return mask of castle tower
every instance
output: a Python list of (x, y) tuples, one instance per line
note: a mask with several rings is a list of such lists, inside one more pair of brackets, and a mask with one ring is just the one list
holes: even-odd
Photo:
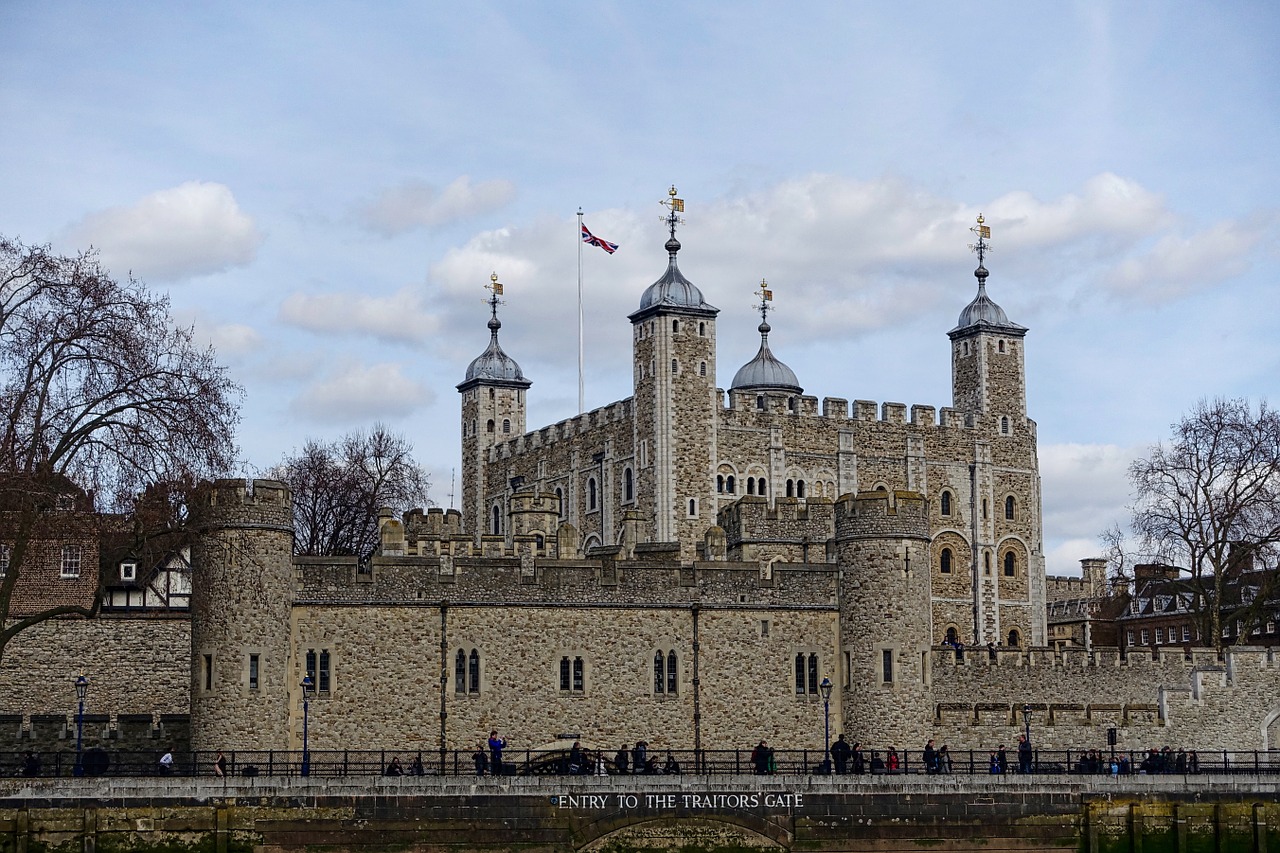
[(291, 666), (291, 612), (293, 600), (293, 526), (291, 496), (284, 483), (255, 479), (247, 492), (244, 479), (227, 479), (214, 482), (206, 503), (193, 509), (195, 525), (203, 533), (192, 546), (191, 643), (191, 745), (196, 751), (297, 748), (290, 731), (290, 708), (299, 703), (302, 676)]
[(506, 488), (504, 484), (491, 493), (484, 474), (485, 462), (492, 447), (522, 435), (526, 430), (526, 406), (525, 393), (532, 383), (525, 378), (518, 364), (503, 351), (498, 341), (498, 331), (502, 325), (496, 314), (503, 288), (495, 272), (489, 283), (491, 316), (488, 322), (491, 338), (487, 349), (469, 365), (463, 382), (456, 386), (462, 397), (461, 425), (462, 445), (462, 482), (464, 530), (478, 540), (482, 534), (508, 534)]
[(836, 550), (842, 568), (840, 618), (841, 644), (846, 653), (848, 681), (843, 685), (843, 728), (851, 738), (886, 743), (886, 738), (905, 739), (914, 746), (923, 742), (932, 719), (929, 660), (932, 631), (931, 582), (928, 518), (924, 496), (914, 491), (873, 491), (844, 497), (835, 504)]
[(968, 494), (973, 579), (973, 641), (1006, 645), (1044, 644), (1047, 637), (1040, 487), (1034, 422), (1027, 417), (1024, 345), (1027, 328), (1009, 320), (1004, 310), (987, 296), (985, 256), (990, 250), (990, 229), (980, 214), (972, 231), (978, 239), (970, 248), (978, 254), (978, 294), (960, 313), (957, 325), (948, 333), (952, 346), (953, 406), (964, 412), (974, 430)]
[(670, 257), (667, 271), (643, 293), (639, 309), (629, 316), (633, 326), (634, 407), (639, 496), (652, 496), (647, 506), (640, 506), (654, 541), (680, 542), (682, 559), (692, 559), (704, 532), (716, 522), (713, 477), (717, 399), (715, 372), (716, 308), (706, 303), (700, 290), (683, 276), (676, 261), (681, 245), (674, 235), (685, 205), (673, 186), (669, 192), (667, 224), (671, 235), (665, 245)]
[(986, 291), (987, 270), (983, 259), (991, 247), (986, 241), (991, 231), (980, 214), (973, 230), (979, 237), (972, 247), (979, 255), (979, 264), (974, 274), (978, 281), (978, 293), (960, 314), (957, 326), (948, 333), (952, 343), (953, 407), (979, 415), (979, 429), (992, 424), (1007, 434), (1013, 427), (1026, 425), (1026, 391), (1023, 340), (1028, 329), (1009, 320), (1003, 309), (989, 298)]
[[(803, 390), (794, 372), (774, 355), (769, 346), (768, 337), (771, 327), (767, 319), (774, 293), (763, 279), (757, 295), (762, 299), (758, 308), (762, 318), (758, 330), (761, 335), (761, 344), (756, 356), (737, 371), (730, 386), (730, 395), (737, 405), (762, 413), (794, 413)], [(770, 499), (782, 494), (781, 486), (785, 479), (786, 469), (785, 451), (780, 440), (775, 440), (771, 432), (762, 434), (762, 438), (767, 444), (760, 455), (768, 460), (768, 475), (765, 481), (766, 489), (757, 493)], [(756, 490), (744, 491), (748, 494), (757, 494)]]

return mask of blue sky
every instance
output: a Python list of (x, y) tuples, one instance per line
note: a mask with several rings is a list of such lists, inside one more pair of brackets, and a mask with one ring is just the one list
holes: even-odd
[(1125, 465), (1203, 396), (1278, 397), (1280, 338), (1275, 332), (1280, 188), (1280, 7), (1267, 3), (748, 3), (551, 4), (547, 3), (10, 3), (0, 4), (0, 233), (69, 251), (96, 245), (110, 267), (171, 293), (176, 315), (212, 343), (247, 393), (240, 439), (248, 471), (267, 467), (304, 442), (382, 421), (410, 436), (433, 475), (435, 501), (448, 506), (458, 441), (456, 382), (487, 342), (483, 286), (495, 269), (507, 286), (502, 343), (531, 379), (531, 427), (576, 413), (576, 209), (619, 253), (586, 252), (587, 408), (630, 394), (628, 313), (665, 265), (659, 202), (673, 183), (687, 202), (681, 268), (721, 310), (718, 379), (725, 385), (758, 344), (752, 294), (762, 277), (776, 290), (771, 344), (812, 395), (949, 406), (948, 330), (975, 290), (968, 228), (981, 211), (994, 231), (989, 294), (1026, 327), (1030, 414), (1039, 424), (1049, 571), (1067, 572), (1097, 550), (1096, 534), (1126, 514)]

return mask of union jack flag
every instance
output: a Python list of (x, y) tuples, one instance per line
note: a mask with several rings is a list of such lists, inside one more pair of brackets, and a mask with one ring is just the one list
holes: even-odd
[(583, 242), (601, 248), (608, 253), (612, 254), (619, 248), (619, 244), (613, 243), (594, 236), (585, 225), (581, 225), (581, 233)]

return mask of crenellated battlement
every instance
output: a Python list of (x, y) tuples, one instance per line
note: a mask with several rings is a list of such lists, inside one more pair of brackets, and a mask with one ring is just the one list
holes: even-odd
[(759, 416), (775, 415), (828, 421), (834, 427), (845, 427), (859, 423), (881, 423), (926, 428), (974, 430), (977, 420), (973, 414), (949, 407), (938, 408), (930, 405), (854, 400), (851, 409), (849, 399), (833, 397), (819, 398), (807, 395), (761, 394), (754, 391), (725, 391), (717, 389), (722, 401), (721, 411), (731, 424), (748, 426)]
[(841, 540), (869, 538), (904, 538), (929, 539), (929, 523), (926, 500), (919, 492), (897, 490), (861, 492), (840, 497), (835, 504), (835, 519), (836, 539)]
[(505, 442), (496, 444), (489, 451), (489, 461), (495, 461), (546, 449), (589, 433), (593, 430), (613, 424), (630, 424), (633, 418), (634, 398), (629, 397), (527, 433)]
[(203, 524), (215, 526), (234, 526), (269, 527), (293, 531), (292, 495), (286, 484), (276, 480), (258, 479), (247, 481), (239, 477), (215, 480), (210, 486), (203, 504), (193, 507), (193, 513)]

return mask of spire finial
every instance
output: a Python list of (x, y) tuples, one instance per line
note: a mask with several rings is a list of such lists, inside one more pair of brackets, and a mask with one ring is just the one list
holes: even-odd
[(505, 302), (499, 298), (503, 293), (503, 284), (499, 282), (496, 271), (490, 275), (490, 283), (484, 287), (491, 292), (491, 296), (485, 301), (490, 305), (491, 311), (491, 318), (488, 324), (495, 335), (498, 328), (500, 328), (501, 324), (497, 317), (497, 306)]
[(673, 183), (668, 192), (668, 199), (658, 202), (669, 209), (668, 214), (661, 219), (668, 225), (670, 234), (670, 242), (676, 242), (675, 249), (678, 250), (679, 246), (675, 236), (677, 224), (684, 224), (685, 220), (677, 215), (685, 211), (684, 200), (676, 196), (678, 192)]
[(760, 284), (760, 289), (754, 293), (760, 297), (760, 302), (757, 308), (761, 315), (762, 321), (758, 330), (763, 334), (767, 334), (770, 329), (767, 319), (767, 315), (771, 307), (770, 304), (773, 298), (773, 294), (772, 290), (769, 286), (766, 279), (762, 278)]
[(988, 272), (984, 265), (985, 254), (994, 250), (988, 241), (991, 235), (990, 227), (985, 225), (985, 217), (980, 213), (977, 218), (975, 226), (969, 230), (977, 236), (977, 242), (969, 245), (970, 250), (976, 252), (978, 256), (979, 264), (974, 274), (978, 278), (980, 290), (984, 288)]

